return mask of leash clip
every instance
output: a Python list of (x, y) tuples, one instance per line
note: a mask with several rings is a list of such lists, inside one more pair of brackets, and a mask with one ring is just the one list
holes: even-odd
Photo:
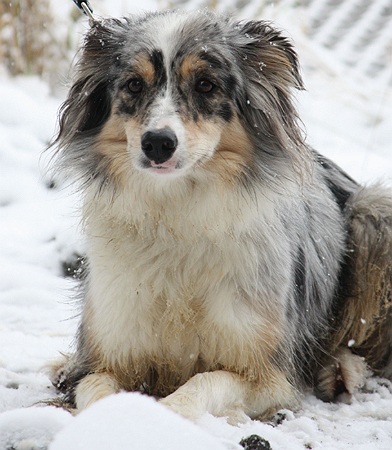
[(89, 3), (89, 1), (87, 0), (77, 1), (79, 0), (73, 0), (74, 2), (78, 7), (78, 8), (82, 10), (84, 14), (88, 16), (90, 21), (93, 23), (97, 21), (96, 20), (93, 15), (93, 10)]

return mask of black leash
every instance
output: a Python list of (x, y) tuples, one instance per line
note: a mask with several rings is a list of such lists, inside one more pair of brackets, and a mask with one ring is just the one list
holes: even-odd
[(89, 3), (89, 1), (87, 0), (77, 1), (79, 0), (73, 0), (74, 2), (83, 13), (88, 16), (91, 22), (95, 22), (96, 20), (93, 15), (93, 10)]

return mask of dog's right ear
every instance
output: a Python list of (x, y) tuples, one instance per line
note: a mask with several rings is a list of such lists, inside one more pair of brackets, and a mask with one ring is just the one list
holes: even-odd
[(80, 52), (80, 57), (75, 68), (75, 78), (66, 100), (60, 109), (59, 132), (57, 137), (53, 144), (60, 148), (65, 147), (73, 141), (83, 138), (95, 136), (109, 117), (111, 109), (113, 84), (113, 69), (117, 67), (120, 59), (118, 55), (121, 50), (121, 43), (125, 42), (126, 24), (122, 21), (115, 19), (107, 19), (95, 23), (87, 34), (82, 48)]

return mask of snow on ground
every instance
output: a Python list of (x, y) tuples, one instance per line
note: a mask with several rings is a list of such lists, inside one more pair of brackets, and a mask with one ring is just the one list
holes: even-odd
[[(135, 450), (205, 450), (240, 449), (238, 441), (252, 434), (258, 434), (269, 441), (273, 449), (341, 449), (386, 450), (392, 448), (392, 384), (386, 380), (369, 378), (364, 389), (354, 395), (350, 404), (343, 403), (331, 404), (321, 402), (309, 393), (305, 395), (301, 411), (287, 412), (287, 420), (277, 426), (251, 421), (237, 427), (228, 425), (224, 419), (205, 415), (196, 426), (168, 411), (154, 401), (136, 394), (123, 394), (105, 399), (74, 418), (62, 410), (36, 403), (55, 396), (44, 370), (46, 364), (68, 349), (72, 342), (77, 322), (75, 304), (69, 301), (76, 283), (63, 277), (61, 263), (84, 249), (77, 218), (78, 198), (60, 184), (60, 188), (50, 189), (51, 180), (44, 170), (49, 156), (41, 153), (54, 133), (57, 110), (62, 99), (51, 96), (47, 85), (36, 77), (20, 77), (13, 80), (0, 73), (0, 444), (0, 450), (41, 450), (49, 447), (53, 450), (100, 450), (129, 448)], [(309, 142), (320, 151), (333, 159), (361, 182), (371, 182), (380, 179), (392, 183), (392, 125), (392, 91), (386, 86), (351, 75), (347, 77), (344, 69), (331, 54), (305, 39), (290, 12), (281, 17), (275, 12), (275, 16), (296, 41), (303, 68), (307, 91), (298, 94), (298, 106), (307, 130)], [(121, 2), (114, 2), (115, 13), (120, 13)]]

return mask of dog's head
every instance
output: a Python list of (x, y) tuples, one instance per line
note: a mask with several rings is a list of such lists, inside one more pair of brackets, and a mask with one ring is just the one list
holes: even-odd
[(289, 89), (302, 87), (296, 55), (290, 42), (266, 22), (237, 22), (205, 12), (191, 13), (167, 12), (120, 20), (106, 19), (95, 24), (87, 35), (77, 67), (76, 79), (63, 106), (57, 143), (63, 151), (63, 159), (68, 165), (77, 166), (86, 177), (116, 180), (129, 176), (129, 170), (144, 173), (149, 177), (165, 180), (180, 176), (196, 176), (203, 171), (219, 173), (229, 179), (237, 179), (239, 174), (253, 174), (257, 167), (265, 166), (266, 176), (271, 172), (271, 166), (279, 161), (295, 160), (303, 143)]

